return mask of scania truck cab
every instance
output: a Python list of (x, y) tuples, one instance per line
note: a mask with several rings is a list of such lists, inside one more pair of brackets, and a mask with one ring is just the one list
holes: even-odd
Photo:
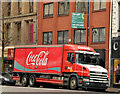
[[(100, 54), (95, 52), (95, 50), (90, 47), (84, 46), (74, 46), (74, 49), (71, 48), (71, 50), (67, 48), (65, 51), (64, 56), (66, 52), (67, 56), (67, 62), (65, 58), (64, 60), (66, 61), (63, 64), (63, 70), (65, 74), (73, 75), (75, 75), (76, 78), (70, 78), (70, 76), (68, 78), (73, 80), (69, 80), (69, 85), (71, 89), (76, 89), (77, 87), (78, 85), (78, 87), (87, 88), (100, 89), (105, 90), (108, 86), (109, 75), (107, 70), (101, 66), (100, 65)], [(70, 71), (70, 74), (69, 73)]]

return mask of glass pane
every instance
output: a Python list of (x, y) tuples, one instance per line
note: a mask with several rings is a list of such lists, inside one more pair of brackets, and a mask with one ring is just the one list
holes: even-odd
[(48, 5), (45, 5), (44, 10), (44, 16), (48, 15)]
[(76, 12), (78, 13), (82, 12), (86, 12), (87, 10), (87, 0), (76, 0)]
[(101, 28), (100, 31), (100, 42), (104, 42), (105, 40), (105, 28)]
[(53, 3), (51, 4), (49, 4), (49, 15), (53, 15)]
[(69, 2), (65, 2), (65, 14), (69, 14)]
[(33, 0), (29, 0), (30, 7), (31, 6), (33, 6)]
[(101, 0), (101, 9), (105, 9), (106, 7), (106, 0)]
[(68, 44), (68, 31), (64, 31), (64, 43), (67, 44)]
[(80, 43), (80, 30), (75, 30), (75, 38), (74, 41), (75, 39), (75, 44)]
[(52, 44), (52, 31), (51, 33), (50, 31), (49, 36), (48, 44)]
[(114, 59), (114, 84), (120, 84), (120, 59)]
[(43, 38), (43, 44), (47, 44), (47, 33), (43, 33), (44, 38), (43, 36), (44, 40)]
[(99, 10), (100, 8), (100, 2), (94, 2), (93, 7), (94, 9), (92, 10)]
[(93, 29), (94, 32), (97, 32), (93, 34), (93, 42), (100, 42), (98, 41), (99, 33), (98, 29)]
[(21, 8), (22, 5), (20, 4), (22, 3), (21, 0), (18, 0), (18, 8)]
[(86, 30), (81, 30), (81, 40), (82, 44), (84, 42), (86, 42)]
[(64, 14), (64, 2), (59, 2), (59, 15)]
[(81, 2), (81, 12), (86, 12), (87, 10), (87, 2)]
[(76, 12), (79, 13), (81, 12), (81, 7), (80, 2), (77, 2), (76, 0)]
[(62, 44), (63, 42), (63, 32), (58, 32), (58, 44)]

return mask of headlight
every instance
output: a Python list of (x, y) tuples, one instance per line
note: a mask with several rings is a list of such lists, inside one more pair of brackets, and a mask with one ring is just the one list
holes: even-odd
[(85, 79), (84, 77), (83, 81), (89, 81), (89, 79)]

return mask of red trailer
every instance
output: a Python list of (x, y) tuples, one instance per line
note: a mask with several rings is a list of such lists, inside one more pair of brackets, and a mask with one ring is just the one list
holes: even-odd
[(13, 76), (14, 81), (15, 80), (19, 80), (22, 84), (24, 86), (29, 86), (27, 85), (34, 86), (37, 82), (59, 84), (69, 86), (70, 89), (75, 89), (79, 87), (86, 88), (93, 88), (106, 89), (108, 86), (108, 78), (109, 78), (107, 70), (97, 64), (99, 64), (99, 53), (96, 53), (93, 48), (85, 46), (77, 45), (39, 45), (37, 46), (29, 46), (23, 47), (25, 46), (15, 47), (14, 51)]

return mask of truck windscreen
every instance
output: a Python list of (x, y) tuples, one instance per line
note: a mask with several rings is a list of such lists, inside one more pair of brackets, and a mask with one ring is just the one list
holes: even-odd
[(75, 63), (83, 64), (87, 64), (98, 65), (100, 64), (99, 56), (97, 55), (90, 54), (76, 53), (75, 56)]

